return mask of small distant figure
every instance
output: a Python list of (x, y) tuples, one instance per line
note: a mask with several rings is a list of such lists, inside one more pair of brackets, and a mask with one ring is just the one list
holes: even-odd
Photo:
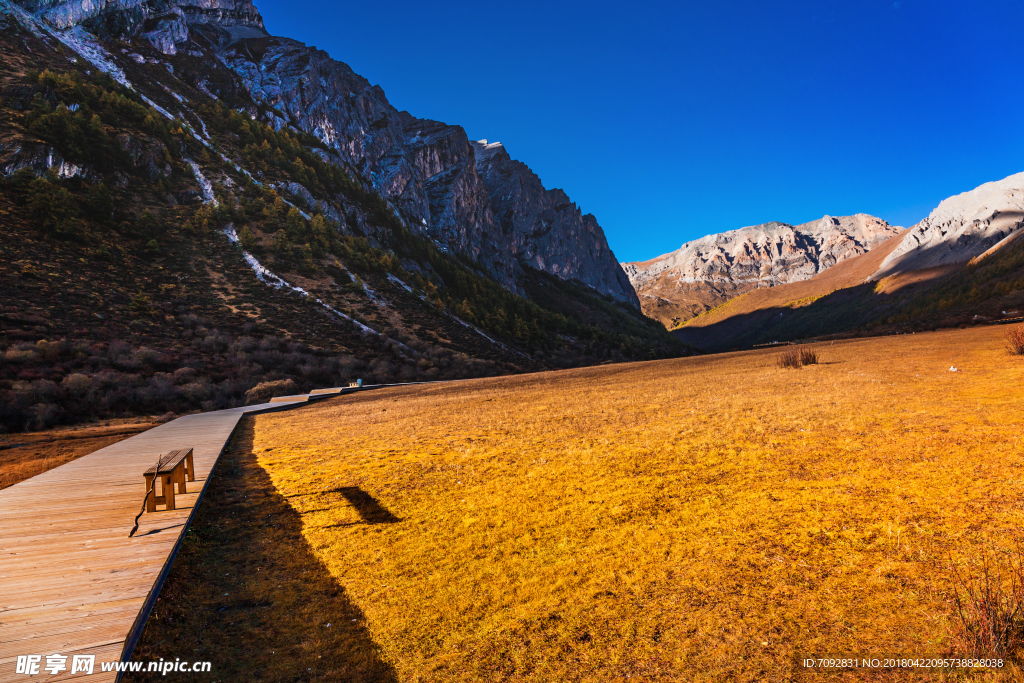
[(952, 366), (951, 366), (949, 370), (949, 372), (958, 372), (958, 370), (956, 367)]

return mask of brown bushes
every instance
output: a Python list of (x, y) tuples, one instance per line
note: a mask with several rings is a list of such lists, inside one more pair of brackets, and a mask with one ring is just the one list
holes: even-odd
[(1007, 348), (1010, 354), (1015, 355), (1024, 355), (1024, 325), (1019, 325), (1007, 330), (1005, 337), (1007, 342)]
[(1014, 557), (993, 562), (987, 558), (982, 564), (963, 573), (952, 567), (953, 582), (952, 601), (955, 608), (951, 625), (954, 647), (958, 648), (956, 653), (978, 657), (1012, 657), (1024, 643), (1024, 555), (1018, 547)]
[(777, 360), (778, 367), (787, 368), (801, 368), (800, 355), (796, 349), (790, 349), (780, 354)]
[(795, 349), (797, 348), (791, 348), (779, 355), (777, 362), (778, 366), (784, 368), (799, 368), (805, 365), (813, 365), (818, 363), (818, 358), (816, 353), (813, 349), (807, 348)]
[(295, 395), (298, 391), (298, 386), (292, 379), (263, 382), (246, 392), (245, 396), (247, 405), (253, 405), (268, 402), (272, 398), (276, 396)]

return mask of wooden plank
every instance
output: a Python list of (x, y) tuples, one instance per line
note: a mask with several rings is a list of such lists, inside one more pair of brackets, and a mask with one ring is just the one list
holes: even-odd
[[(183, 417), (132, 437), (0, 491), (0, 682), (23, 679), (14, 673), (18, 654), (97, 654), (97, 666), (94, 675), (41, 674), (36, 680), (114, 681), (116, 673), (100, 671), (99, 662), (118, 660), (133, 647), (183, 536), (209, 483), (211, 472), (241, 417), (249, 413), (286, 409), (305, 404), (305, 398)], [(190, 447), (192, 451), (172, 474), (160, 474), (158, 488), (165, 486), (174, 509), (143, 514), (136, 536), (127, 537), (146, 492), (143, 472), (154, 465), (154, 454)], [(188, 460), (188, 493), (174, 493), (176, 482), (185, 491), (184, 472)]]

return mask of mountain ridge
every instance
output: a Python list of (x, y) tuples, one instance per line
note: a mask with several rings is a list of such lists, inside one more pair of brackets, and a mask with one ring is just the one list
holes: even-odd
[(747, 291), (808, 279), (844, 260), (865, 253), (904, 229), (867, 214), (856, 214), (852, 216), (833, 217), (829, 216), (796, 226), (776, 221), (706, 236), (686, 243), (679, 249), (647, 261), (622, 264), (626, 273), (641, 299), (644, 312), (670, 328)]
[[(350, 169), (366, 178), (388, 199), (413, 231), (479, 263), (480, 268), (509, 289), (522, 295), (524, 274), (518, 255), (533, 268), (585, 285), (639, 309), (639, 302), (592, 215), (561, 213), (552, 224), (571, 238), (519, 225), (515, 231), (505, 232), (494, 214), (502, 212), (543, 220), (529, 207), (551, 203), (548, 190), (539, 183), (522, 183), (519, 203), (494, 206), (495, 195), (478, 174), (474, 148), (462, 127), (420, 118), (393, 108), (381, 87), (373, 84), (327, 53), (293, 39), (269, 35), (256, 6), (245, 0), (221, 0), (141, 2), (126, 0), (98, 3), (87, 0), (17, 0), (18, 5), (55, 28), (64, 29), (79, 25), (109, 38), (143, 38), (164, 55), (196, 52), (194, 45), (201, 45), (236, 76), (252, 103), (246, 113), (280, 130), (291, 127), (313, 135), (336, 152)], [(211, 82), (197, 73), (196, 80), (206, 92), (221, 99), (239, 94), (218, 90), (231, 85)]]
[(807, 280), (744, 293), (713, 310), (684, 322), (674, 332), (678, 338), (708, 351), (835, 335), (898, 333), (925, 331), (945, 327), (1019, 319), (1024, 301), (1024, 176), (1021, 172), (945, 199), (923, 221), (863, 254), (849, 258)]
[(945, 199), (921, 222), (909, 229), (898, 247), (880, 266), (873, 278), (878, 279), (892, 274), (965, 262), (984, 253), (1024, 227), (1024, 171), (997, 181), (985, 183), (973, 189)]
[[(6, 0), (0, 0), (0, 258), (8, 266), (0, 280), (0, 430), (44, 429), (54, 424), (135, 414), (209, 410), (239, 405), (256, 385), (290, 381), (301, 390), (362, 378), (375, 383), (479, 376), (684, 355), (688, 349), (628, 301), (603, 294), (572, 273), (566, 280), (513, 257), (510, 237), (482, 229), (495, 225), (488, 190), (476, 169), (475, 150), (461, 128), (393, 111), (381, 90), (325, 54), (266, 36), (260, 27), (190, 22), (185, 11), (128, 17), (132, 34), (120, 41), (96, 37), (119, 22), (117, 11), (98, 15), (70, 29), (58, 29)], [(332, 110), (325, 91), (350, 84), (350, 104)], [(308, 85), (295, 74), (308, 74), (318, 60), (332, 80)], [(251, 70), (272, 64), (276, 67), (247, 82), (223, 61)], [(318, 114), (319, 137), (297, 126), (296, 115)], [(187, 38), (163, 35), (164, 20), (186, 24)], [(349, 124), (366, 135), (348, 137), (335, 124)], [(507, 278), (494, 277), (503, 263)], [(461, 220), (474, 212), (481, 222)]]

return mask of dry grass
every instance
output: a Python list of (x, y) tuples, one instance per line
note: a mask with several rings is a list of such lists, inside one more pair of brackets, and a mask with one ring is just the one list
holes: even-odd
[(1009, 353), (1013, 355), (1024, 355), (1024, 325), (1019, 325), (1007, 330), (1005, 336)]
[(798, 369), (807, 365), (817, 365), (819, 361), (816, 350), (802, 345), (799, 349), (795, 348), (788, 349), (778, 356), (776, 363), (780, 368), (793, 368)]
[(800, 353), (794, 348), (790, 348), (779, 355), (777, 359), (777, 365), (781, 368), (792, 368), (799, 369), (802, 365)]
[(0, 435), (0, 489), (10, 486), (156, 426), (152, 420), (117, 420), (108, 425), (65, 428), (36, 432)]
[[(365, 629), (351, 634), (350, 651), (378, 652), (400, 681), (792, 680), (794, 656), (826, 653), (936, 654), (957, 648), (949, 557), (960, 566), (991, 551), (1011, 550), (1024, 518), (1022, 366), (1002, 362), (1001, 329), (986, 328), (842, 342), (828, 347), (828, 362), (795, 375), (775, 367), (773, 350), (440, 385), (397, 388), (344, 397), (300, 410), (253, 417), (250, 449), (297, 520), (292, 532), (273, 539), (276, 555), (312, 556), (365, 620)], [(307, 639), (292, 601), (275, 608), (279, 644)], [(208, 512), (222, 515), (225, 545), (242, 518), (254, 525), (260, 511), (226, 507)], [(232, 632), (227, 625), (199, 616), (194, 638), (206, 642)], [(162, 656), (188, 653), (189, 635), (173, 650), (153, 652)], [(255, 546), (243, 538), (235, 552), (241, 558)], [(218, 565), (201, 554), (192, 559), (211, 571)], [(257, 640), (252, 654), (276, 641), (270, 636)], [(301, 658), (290, 676), (308, 678)], [(918, 675), (902, 671), (894, 680), (914, 680)]]
[(954, 614), (952, 625), (954, 641), (958, 651), (980, 658), (1006, 658), (1018, 654), (1024, 642), (1024, 556), (1019, 546), (1014, 553), (995, 553), (994, 557), (984, 556), (980, 562), (966, 568), (952, 567)]
[[(303, 539), (301, 518), (275, 488), (252, 452), (253, 424), (247, 421), (239, 429), (215, 470), (213, 480), (134, 653), (134, 660), (150, 661), (179, 657), (212, 663), (211, 676), (192, 675), (188, 680), (240, 682), (322, 681), (326, 683), (398, 683), (392, 667), (382, 660), (368, 632), (365, 617)], [(126, 682), (171, 680), (159, 674), (127, 674)]]

